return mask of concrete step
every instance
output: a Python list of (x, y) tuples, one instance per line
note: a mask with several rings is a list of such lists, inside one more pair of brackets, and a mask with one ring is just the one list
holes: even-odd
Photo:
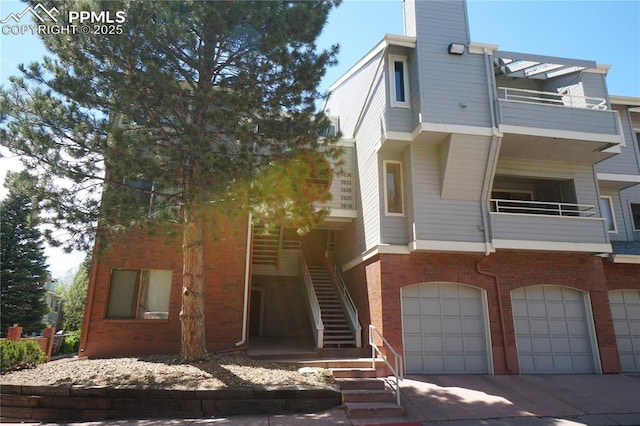
[(351, 402), (343, 404), (347, 413), (350, 418), (379, 418), (402, 417), (404, 412), (402, 407), (393, 402)]
[(385, 382), (381, 380), (370, 378), (337, 378), (336, 383), (341, 391), (344, 390), (385, 390)]
[(395, 394), (391, 391), (387, 390), (371, 390), (356, 389), (352, 390), (345, 390), (341, 391), (343, 398), (343, 403), (352, 402), (395, 402), (396, 398)]
[(376, 378), (376, 370), (372, 368), (332, 368), (331, 371), (333, 375), (336, 379), (341, 378)]

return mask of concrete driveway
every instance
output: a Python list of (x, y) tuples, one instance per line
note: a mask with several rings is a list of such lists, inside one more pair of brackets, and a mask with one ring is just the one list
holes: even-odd
[(424, 375), (413, 375), (406, 378), (401, 385), (405, 415), (405, 420), (431, 424), (462, 425), (533, 425), (568, 424), (607, 425), (640, 425), (640, 376), (622, 375), (528, 375), (517, 376), (463, 375), (458, 376)]

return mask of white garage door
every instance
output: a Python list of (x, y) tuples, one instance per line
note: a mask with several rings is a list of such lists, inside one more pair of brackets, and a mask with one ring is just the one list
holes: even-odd
[(402, 288), (402, 310), (405, 359), (407, 373), (420, 374), (466, 374), (489, 373), (489, 366), (487, 351), (486, 324), (484, 307), (486, 303), (481, 290), (469, 286), (451, 283), (424, 283)]
[(623, 372), (637, 373), (640, 372), (640, 291), (636, 290), (616, 290), (609, 292), (609, 298), (616, 337), (621, 366)]
[(556, 286), (533, 286), (513, 290), (511, 294), (517, 347), (521, 373), (595, 373), (595, 365), (588, 319), (584, 294), (577, 290)]

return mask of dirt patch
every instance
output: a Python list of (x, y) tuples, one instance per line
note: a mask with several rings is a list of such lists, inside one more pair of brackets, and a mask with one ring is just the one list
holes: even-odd
[(94, 359), (66, 359), (39, 365), (31, 369), (12, 372), (0, 376), (0, 384), (106, 386), (136, 388), (179, 389), (270, 386), (294, 386), (325, 387), (334, 383), (334, 379), (328, 369), (313, 369), (302, 374), (297, 366), (252, 359), (242, 353), (230, 354), (212, 355), (205, 361), (189, 363), (183, 363), (179, 357), (162, 355), (118, 358)]

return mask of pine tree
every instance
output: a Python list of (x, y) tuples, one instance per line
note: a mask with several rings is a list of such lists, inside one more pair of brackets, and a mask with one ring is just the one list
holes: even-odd
[[(132, 226), (152, 228), (161, 220), (176, 220), (175, 206), (179, 206), (183, 240), (182, 325), (182, 355), (187, 361), (206, 357), (203, 309), (203, 226), (211, 208), (237, 213), (249, 211), (269, 222), (284, 218), (304, 230), (317, 223), (328, 212), (315, 209), (310, 200), (326, 201), (329, 196), (324, 189), (309, 197), (314, 188), (299, 189), (312, 177), (318, 149), (327, 157), (335, 157), (339, 151), (327, 140), (319, 147), (318, 134), (330, 124), (324, 113), (316, 113), (317, 87), (326, 67), (334, 63), (337, 47), (319, 53), (314, 43), (325, 23), (329, 12), (339, 1), (172, 2), (68, 1), (58, 16), (56, 25), (68, 25), (66, 11), (89, 10), (108, 13), (113, 17), (124, 11), (126, 19), (115, 27), (120, 34), (43, 35), (43, 41), (55, 56), (21, 69), (22, 73), (0, 97), (0, 137), (10, 150), (23, 156), (29, 169), (40, 172), (38, 194), (53, 226), (69, 231), (66, 246), (87, 250), (100, 223), (99, 239)], [(61, 5), (57, 2), (39, 1), (46, 7)], [(59, 185), (53, 177), (67, 179), (67, 184)], [(50, 231), (44, 237), (59, 244)]]
[(40, 332), (43, 328), (43, 317), (49, 311), (44, 301), (45, 285), (48, 275), (42, 236), (36, 225), (36, 214), (33, 203), (24, 190), (29, 184), (28, 175), (24, 172), (19, 174), (8, 173), (5, 185), (10, 189), (7, 199), (0, 201), (0, 326), (3, 334), (14, 324), (22, 326), (24, 332)]
[(75, 274), (70, 285), (66, 286), (62, 294), (64, 298), (64, 309), (63, 328), (67, 331), (79, 331), (82, 325), (88, 286), (91, 261), (91, 256), (87, 256), (84, 260)]

